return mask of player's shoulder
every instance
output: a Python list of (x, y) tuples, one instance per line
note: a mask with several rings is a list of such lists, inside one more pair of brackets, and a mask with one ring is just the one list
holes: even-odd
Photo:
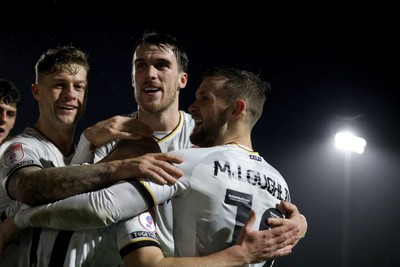
[(13, 147), (17, 146), (26, 147), (31, 146), (35, 146), (39, 143), (37, 139), (30, 136), (27, 136), (22, 134), (17, 136), (16, 136), (6, 141), (2, 144), (0, 149), (1, 153), (4, 151), (8, 150)]
[(34, 128), (27, 127), (23, 132), (12, 138), (6, 142), (1, 146), (0, 155), (3, 155), (3, 153), (8, 153), (12, 152), (19, 151), (24, 154), (28, 151), (35, 151), (38, 153), (45, 153), (42, 151), (53, 151), (58, 149), (50, 141)]
[(184, 121), (184, 124), (193, 124), (194, 126), (194, 120), (191, 114), (185, 111), (181, 110), (180, 111), (181, 115)]
[(191, 146), (193, 147), (188, 148), (180, 149), (170, 152), (185, 158), (188, 157), (194, 158), (192, 157), (199, 158), (206, 157), (216, 153), (222, 153), (227, 150), (227, 148), (223, 146), (203, 147)]

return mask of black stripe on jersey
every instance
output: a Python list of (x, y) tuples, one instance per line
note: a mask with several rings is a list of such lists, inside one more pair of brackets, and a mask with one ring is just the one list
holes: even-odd
[(134, 242), (129, 244), (120, 249), (120, 254), (122, 258), (131, 252), (132, 252), (140, 248), (150, 246), (155, 246), (161, 249), (159, 243), (153, 240), (142, 240), (144, 241)]
[(155, 140), (159, 143), (163, 142), (165, 140), (174, 134), (181, 129), (181, 125), (182, 125), (184, 120), (184, 116), (182, 112), (180, 110), (179, 115), (180, 113), (179, 121), (175, 128), (166, 135), (161, 138), (157, 138), (156, 136), (152, 135)]
[(37, 266), (37, 253), (40, 236), (41, 232), (41, 228), (33, 228), (32, 231), (32, 240), (30, 254), (30, 266)]
[(149, 209), (154, 207), (155, 205), (154, 199), (153, 198), (151, 194), (148, 190), (140, 181), (134, 180), (130, 180), (129, 182), (136, 188), (146, 202), (148, 206)]
[(5, 211), (4, 210), (0, 217), (0, 221), (3, 222), (7, 219), (7, 216)]
[(64, 264), (65, 258), (67, 254), (68, 250), (69, 243), (73, 233), (75, 233), (73, 231), (65, 230), (60, 230), (55, 240), (50, 260), (49, 267), (56, 267), (63, 266)]

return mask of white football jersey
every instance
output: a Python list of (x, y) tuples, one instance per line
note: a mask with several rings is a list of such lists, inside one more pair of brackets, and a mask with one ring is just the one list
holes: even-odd
[[(175, 256), (204, 256), (221, 250), (236, 243), (241, 229), (247, 220), (250, 209), (256, 210), (257, 218), (254, 230), (264, 230), (270, 227), (264, 223), (267, 217), (281, 217), (285, 216), (275, 207), (282, 200), (290, 201), (289, 189), (283, 177), (258, 154), (232, 144), (224, 147), (202, 148), (195, 148), (184, 151), (176, 151), (175, 153), (183, 157), (185, 162), (178, 166), (184, 171), (185, 176), (178, 181), (172, 202), (173, 210), (173, 233), (175, 244)], [(132, 236), (138, 229), (131, 223), (124, 228), (126, 237)], [(274, 261), (270, 261), (250, 266), (272, 266)], [(119, 239), (119, 245), (126, 254), (129, 248)], [(160, 192), (152, 190), (150, 185), (150, 192), (156, 199)], [(119, 223), (128, 225), (129, 221)]]
[[(159, 185), (149, 181), (137, 181), (121, 182), (101, 190), (80, 195), (74, 198), (69, 198), (44, 206), (20, 212), (15, 217), (16, 224), (20, 227), (43, 225), (59, 228), (72, 227), (99, 227), (132, 217), (144, 211), (148, 208), (171, 199), (173, 210), (173, 221), (175, 252), (175, 256), (198, 256), (205, 255), (222, 250), (235, 243), (242, 226), (246, 222), (250, 209), (256, 210), (257, 219), (253, 230), (269, 229), (264, 220), (269, 217), (284, 217), (277, 209), (280, 200), (290, 201), (289, 187), (280, 173), (255, 152), (250, 151), (243, 147), (235, 144), (229, 144), (220, 146), (207, 148), (193, 148), (171, 152), (184, 158), (184, 162), (178, 165), (183, 170), (184, 175), (174, 186)], [(120, 250), (134, 249), (127, 240), (121, 237), (124, 233), (118, 233)], [(118, 229), (124, 229), (127, 238), (137, 231), (133, 225), (120, 226), (121, 222)], [(65, 209), (70, 211), (77, 210), (74, 216), (65, 217)], [(271, 262), (265, 266), (271, 266)]]
[[(162, 152), (167, 152), (191, 147), (190, 136), (194, 127), (194, 121), (189, 113), (180, 111), (180, 119), (178, 125), (171, 132), (162, 132), (154, 131), (153, 136), (159, 145)], [(154, 208), (156, 223), (157, 234), (163, 252), (165, 256), (174, 256), (174, 242), (172, 232), (172, 207), (169, 201), (155, 207)], [(73, 164), (81, 164), (87, 162), (94, 163), (102, 159), (114, 148), (116, 141), (114, 141), (100, 148), (96, 149), (94, 156), (90, 149), (90, 142), (82, 134), (77, 149), (77, 151), (72, 161)], [(132, 117), (137, 117), (137, 112), (131, 114)]]
[[(61, 231), (45, 228), (35, 228), (22, 231), (20, 242), (18, 266), (22, 267), (31, 266), (62, 266), (66, 267), (87, 266), (122, 266), (122, 261), (118, 254), (114, 257), (111, 256), (115, 254), (109, 251), (118, 251), (117, 246), (112, 247), (108, 244), (115, 244), (115, 241), (111, 243), (108, 239), (112, 238), (116, 240), (114, 235), (109, 236), (108, 228), (78, 231)], [(8, 177), (15, 171), (26, 166), (38, 166), (42, 168), (69, 166), (72, 155), (65, 158), (55, 145), (33, 128), (26, 128), (23, 133), (3, 144), (1, 148), (1, 161), (0, 176), (2, 186), (6, 185)]]

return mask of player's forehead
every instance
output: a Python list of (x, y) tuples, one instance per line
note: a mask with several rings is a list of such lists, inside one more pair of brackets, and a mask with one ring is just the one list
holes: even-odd
[(1, 112), (5, 111), (9, 111), (16, 112), (17, 110), (16, 103), (7, 103), (7, 104), (2, 101), (0, 101), (0, 110)]
[(74, 64), (72, 68), (59, 68), (57, 71), (49, 73), (44, 73), (42, 76), (43, 81), (50, 82), (58, 81), (59, 82), (68, 81), (72, 81), (75, 83), (87, 83), (87, 71), (83, 66)]
[(176, 63), (176, 56), (170, 46), (165, 45), (147, 44), (143, 44), (136, 49), (134, 54), (133, 59), (134, 62), (138, 61), (155, 60), (161, 60), (173, 62), (175, 61)]
[(208, 76), (210, 77), (205, 77), (202, 81), (202, 82), (200, 86), (201, 89), (207, 91), (214, 91), (214, 92), (219, 90), (223, 87), (225, 83), (228, 79), (226, 77), (222, 76)]
[(220, 90), (222, 89), (224, 85), (227, 80), (228, 79), (222, 76), (211, 76), (213, 77), (208, 77), (204, 78), (197, 90), (195, 95), (218, 95)]

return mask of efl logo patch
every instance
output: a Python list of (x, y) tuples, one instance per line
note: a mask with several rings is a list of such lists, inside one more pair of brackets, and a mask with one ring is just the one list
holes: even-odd
[(24, 157), (24, 152), (22, 148), (22, 144), (21, 143), (17, 143), (10, 146), (5, 152), (5, 163), (7, 166), (17, 163), (15, 162), (20, 162)]
[(255, 160), (261, 162), (262, 160), (260, 156), (256, 155), (253, 155), (251, 154), (249, 155), (250, 159)]
[(156, 231), (155, 226), (155, 224), (152, 217), (150, 213), (146, 212), (139, 215), (139, 221), (142, 226), (147, 230), (154, 233)]

